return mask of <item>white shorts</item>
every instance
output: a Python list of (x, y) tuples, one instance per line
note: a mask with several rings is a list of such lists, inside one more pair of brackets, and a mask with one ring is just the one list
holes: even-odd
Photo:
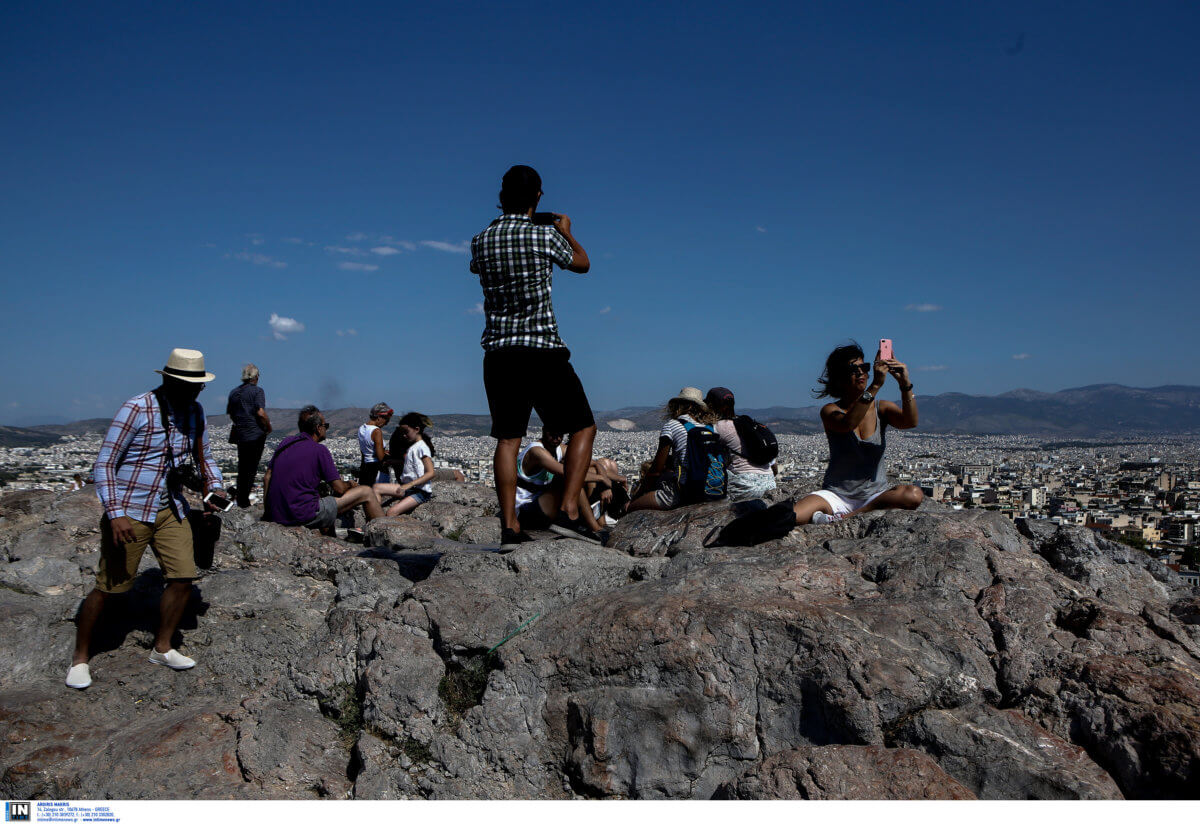
[(886, 489), (867, 498), (863, 499), (846, 498), (833, 491), (821, 489), (811, 493), (822, 498), (831, 505), (833, 515), (846, 515), (866, 505), (887, 491)]

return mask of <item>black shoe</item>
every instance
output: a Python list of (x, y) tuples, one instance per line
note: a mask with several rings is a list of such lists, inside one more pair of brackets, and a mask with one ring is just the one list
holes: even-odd
[(560, 536), (582, 540), (598, 545), (606, 544), (607, 533), (598, 533), (590, 529), (583, 521), (581, 517), (573, 519), (568, 518), (565, 512), (560, 511), (549, 529)]
[(522, 531), (515, 531), (505, 527), (501, 532), (501, 546), (515, 546), (522, 543), (535, 541), (533, 537)]

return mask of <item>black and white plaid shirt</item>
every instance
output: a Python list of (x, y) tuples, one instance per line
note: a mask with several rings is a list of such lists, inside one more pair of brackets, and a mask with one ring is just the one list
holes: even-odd
[(481, 345), (487, 351), (516, 346), (549, 349), (567, 348), (559, 336), (551, 298), (553, 263), (565, 268), (573, 260), (573, 251), (566, 239), (552, 226), (536, 226), (525, 214), (504, 214), (471, 240), (471, 271), (478, 275), (483, 290), (485, 322)]

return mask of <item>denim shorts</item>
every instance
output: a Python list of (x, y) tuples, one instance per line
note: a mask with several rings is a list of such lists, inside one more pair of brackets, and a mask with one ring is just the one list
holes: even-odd
[(404, 498), (413, 498), (417, 500), (419, 504), (427, 503), (433, 497), (432, 492), (419, 489), (410, 489), (405, 493)]

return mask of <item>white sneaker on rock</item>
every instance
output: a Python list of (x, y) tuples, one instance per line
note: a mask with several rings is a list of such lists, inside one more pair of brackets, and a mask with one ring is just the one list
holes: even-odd
[(70, 666), (65, 683), (69, 687), (76, 689), (85, 689), (91, 685), (90, 671), (88, 663), (83, 663)]
[(150, 662), (166, 666), (176, 670), (185, 670), (194, 667), (196, 662), (192, 659), (183, 655), (173, 648), (163, 654), (153, 649), (149, 657)]
[(838, 522), (844, 520), (845, 516), (842, 514), (829, 514), (819, 511), (813, 514), (812, 519), (812, 524), (826, 524)]

